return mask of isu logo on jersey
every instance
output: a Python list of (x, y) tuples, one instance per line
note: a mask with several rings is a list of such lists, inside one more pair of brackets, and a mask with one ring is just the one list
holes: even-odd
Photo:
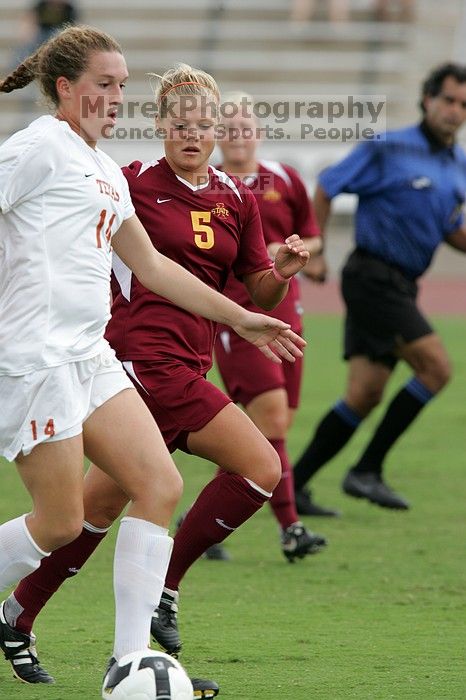
[(281, 193), (273, 189), (269, 189), (264, 193), (263, 197), (264, 201), (266, 201), (274, 203), (280, 201), (282, 197)]
[(227, 218), (230, 214), (229, 211), (222, 202), (217, 202), (216, 205), (211, 211), (213, 214), (223, 219)]
[(97, 184), (99, 185), (100, 193), (110, 196), (114, 201), (118, 202), (120, 199), (120, 195), (112, 185), (100, 179), (96, 179)]

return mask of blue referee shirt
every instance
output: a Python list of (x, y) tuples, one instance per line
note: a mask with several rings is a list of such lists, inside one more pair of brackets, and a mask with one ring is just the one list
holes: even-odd
[(386, 140), (367, 141), (356, 146), (346, 158), (321, 173), (319, 183), (330, 199), (343, 192), (357, 194), (359, 199), (355, 220), (356, 246), (398, 267), (410, 278), (417, 278), (427, 269), (439, 244), (463, 223), (462, 209), (466, 192), (466, 154), (459, 146), (445, 147), (437, 141), (426, 125), (422, 124), (386, 133)]

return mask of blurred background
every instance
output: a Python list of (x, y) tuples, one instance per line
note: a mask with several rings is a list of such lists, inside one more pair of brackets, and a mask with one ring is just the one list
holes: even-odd
[[(151, 87), (147, 72), (161, 73), (175, 62), (183, 61), (212, 72), (223, 92), (240, 89), (252, 94), (256, 101), (309, 100), (316, 96), (339, 100), (354, 96), (379, 96), (386, 101), (385, 121), (388, 130), (419, 120), (418, 98), (421, 81), (433, 66), (446, 60), (466, 62), (466, 0), (271, 0), (45, 0), (30, 3), (25, 0), (0, 0), (0, 72), (5, 74), (63, 22), (84, 22), (108, 31), (122, 44), (131, 76), (127, 89), (127, 99), (151, 100)], [(300, 137), (301, 120), (290, 117), (286, 125), (288, 137), (283, 140), (265, 139), (260, 151), (263, 158), (281, 160), (297, 168), (312, 194), (317, 173), (327, 165), (342, 157), (351, 145), (337, 140), (307, 141)], [(34, 86), (0, 98), (0, 141), (44, 111)], [(350, 244), (351, 218), (354, 202), (352, 196), (341, 196), (336, 203), (330, 239), (330, 259), (335, 273)], [(121, 165), (135, 159), (149, 160), (161, 154), (161, 145), (156, 140), (125, 137), (100, 144)], [(463, 257), (443, 249), (436, 258), (434, 273), (441, 277), (463, 278)], [(152, 120), (131, 120), (143, 126)], [(466, 144), (466, 129), (459, 138)]]

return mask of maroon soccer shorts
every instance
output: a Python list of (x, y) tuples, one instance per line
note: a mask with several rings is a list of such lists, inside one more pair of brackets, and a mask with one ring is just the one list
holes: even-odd
[(231, 401), (225, 394), (202, 375), (182, 363), (176, 362), (133, 361), (123, 363), (136, 388), (151, 412), (161, 432), (170, 452), (179, 449), (189, 453), (187, 446), (188, 433), (198, 431), (210, 422)]
[(257, 396), (267, 391), (279, 388), (284, 388), (288, 396), (288, 404), (290, 408), (297, 408), (299, 403), (303, 364), (302, 358), (297, 360), (293, 363), (283, 360), (281, 365), (274, 363), (266, 358), (260, 350), (240, 337), (232, 331), (222, 330), (217, 338), (215, 346), (215, 354), (217, 365), (228, 394), (234, 402), (246, 406)]

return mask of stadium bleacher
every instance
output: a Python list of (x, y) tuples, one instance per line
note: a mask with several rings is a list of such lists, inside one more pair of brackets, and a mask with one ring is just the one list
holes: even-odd
[[(131, 75), (127, 95), (151, 100), (148, 72), (161, 72), (176, 61), (185, 61), (213, 73), (224, 91), (243, 89), (262, 100), (311, 98), (316, 95), (334, 99), (342, 95), (383, 95), (387, 101), (387, 127), (394, 128), (415, 119), (418, 85), (428, 66), (449, 58), (454, 45), (455, 31), (461, 20), (464, 3), (458, 0), (440, 4), (434, 0), (423, 0), (417, 4), (415, 21), (409, 24), (373, 21), (372, 0), (351, 0), (351, 21), (336, 26), (319, 15), (312, 21), (297, 26), (289, 20), (290, 3), (286, 0), (132, 0), (131, 4), (119, 0), (81, 0), (78, 4), (84, 22), (97, 26), (113, 34), (122, 43)], [(312, 192), (316, 173), (345, 152), (349, 146), (338, 142), (313, 142), (303, 149), (299, 119), (286, 123), (290, 138), (285, 141), (272, 141), (267, 144), (267, 157), (285, 160), (301, 170)], [(0, 0), (0, 68), (8, 70), (20, 15), (29, 4), (17, 0)], [(0, 96), (2, 114), (0, 140), (29, 120), (34, 92), (28, 89), (10, 96)], [(141, 142), (122, 140), (107, 142), (106, 149), (120, 164), (141, 155)], [(339, 208), (347, 210), (344, 199)]]

